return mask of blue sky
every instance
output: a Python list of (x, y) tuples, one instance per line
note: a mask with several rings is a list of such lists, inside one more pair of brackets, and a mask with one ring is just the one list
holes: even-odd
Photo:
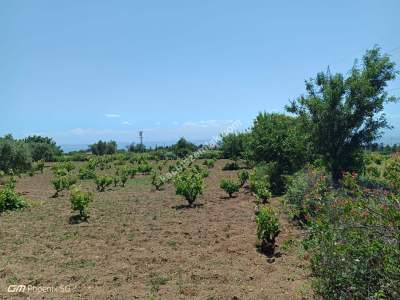
[[(355, 59), (361, 57), (365, 50), (378, 43), (400, 65), (400, 27), (398, 23), (400, 1), (217, 1), (99, 1), (69, 1), (17, 0), (0, 2), (0, 107), (2, 114), (0, 121), (0, 136), (11, 132), (16, 138), (35, 133), (54, 137), (60, 144), (79, 144), (90, 143), (100, 139), (114, 139), (120, 142), (137, 141), (138, 130), (144, 130), (145, 141), (169, 141), (184, 136), (193, 140), (206, 140), (227, 127), (232, 120), (240, 120), (246, 129), (259, 111), (282, 111), (284, 105), (304, 92), (304, 81), (329, 66), (332, 72), (347, 72)], [(400, 143), (400, 104), (387, 106), (386, 111), (392, 124), (397, 128), (389, 134), (395, 142)], [(394, 95), (400, 95), (400, 80), (396, 80), (389, 87)]]

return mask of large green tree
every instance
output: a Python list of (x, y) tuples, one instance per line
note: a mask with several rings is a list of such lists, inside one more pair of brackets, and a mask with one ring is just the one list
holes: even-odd
[(219, 144), (219, 147), (221, 151), (224, 158), (229, 158), (234, 159), (243, 157), (247, 147), (249, 140), (249, 134), (247, 133), (231, 133), (229, 134), (223, 135), (221, 136), (221, 140)]
[(306, 95), (302, 96), (287, 106), (287, 110), (299, 116), (303, 122), (305, 129), (310, 133), (315, 150), (322, 156), (335, 181), (340, 179), (344, 171), (358, 170), (362, 165), (361, 153), (362, 147), (370, 143), (380, 137), (383, 128), (389, 128), (388, 123), (383, 112), (384, 104), (396, 100), (396, 98), (389, 96), (385, 90), (388, 81), (392, 80), (396, 77), (395, 65), (387, 55), (382, 54), (379, 47), (367, 51), (360, 63), (356, 62), (347, 76), (340, 74), (331, 75), (330, 71), (318, 73), (316, 78), (306, 81)]
[(247, 154), (250, 159), (256, 162), (263, 163), (269, 163), (269, 174), (272, 191), (277, 194), (282, 193), (285, 187), (284, 176), (289, 175), (301, 168), (305, 163), (311, 159), (310, 146), (307, 132), (303, 131), (299, 124), (298, 118), (282, 114), (274, 113), (260, 113), (256, 118), (251, 129), (248, 149)]

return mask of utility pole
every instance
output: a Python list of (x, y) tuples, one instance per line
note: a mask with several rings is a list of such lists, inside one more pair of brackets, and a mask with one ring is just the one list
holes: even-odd
[(139, 131), (140, 145), (141, 145), (140, 149), (141, 147), (141, 153), (143, 150), (143, 131)]

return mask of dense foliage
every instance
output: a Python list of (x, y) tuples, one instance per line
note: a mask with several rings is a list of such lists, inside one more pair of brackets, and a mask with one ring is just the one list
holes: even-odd
[(257, 231), (257, 236), (261, 243), (261, 248), (260, 246), (262, 252), (270, 255), (274, 253), (275, 247), (276, 238), (280, 232), (280, 226), (278, 218), (276, 214), (270, 207), (262, 206), (256, 215)]
[(315, 150), (324, 158), (325, 162), (335, 181), (339, 180), (344, 171), (360, 171), (362, 167), (362, 146), (369, 144), (381, 135), (381, 129), (389, 127), (383, 112), (384, 104), (396, 100), (395, 97), (389, 97), (385, 89), (389, 81), (394, 79), (396, 74), (395, 65), (387, 55), (382, 55), (379, 48), (374, 48), (365, 54), (360, 65), (356, 63), (346, 77), (341, 74), (332, 75), (329, 71), (325, 73), (319, 73), (315, 78), (306, 82), (307, 96), (302, 96), (287, 107), (288, 111), (297, 114), (302, 122), (303, 130), (309, 133)]
[(220, 188), (224, 190), (229, 196), (231, 199), (233, 194), (234, 193), (238, 192), (240, 188), (240, 184), (234, 181), (227, 179), (223, 179), (220, 183)]
[(112, 154), (116, 153), (117, 149), (117, 145), (115, 141), (110, 141), (108, 142), (100, 140), (100, 141), (91, 145), (90, 144), (90, 149), (93, 154), (96, 155), (101, 155)]
[(56, 145), (55, 141), (51, 138), (34, 135), (35, 136), (29, 136), (23, 140), (28, 146), (30, 150), (32, 158), (35, 161), (41, 160), (48, 161), (53, 161), (56, 157), (61, 155), (62, 151), (60, 147)]
[(25, 199), (21, 196), (19, 196), (15, 190), (15, 187), (13, 183), (7, 183), (0, 191), (0, 213), (7, 210), (11, 210), (20, 209), (26, 207), (27, 207), (27, 203)]
[(249, 155), (251, 159), (257, 162), (271, 163), (269, 173), (271, 188), (274, 193), (279, 194), (283, 192), (285, 188), (284, 176), (292, 173), (300, 169), (306, 162), (310, 160), (310, 146), (308, 142), (309, 138), (303, 129), (301, 129), (297, 118), (275, 113), (270, 114), (264, 113), (260, 113), (255, 120), (251, 131), (251, 135), (249, 151)]
[(198, 196), (202, 193), (203, 185), (203, 177), (200, 173), (190, 170), (186, 170), (188, 171), (183, 172), (176, 177), (174, 182), (176, 189), (176, 194), (185, 197), (189, 205), (192, 206)]
[(30, 169), (32, 165), (32, 158), (30, 150), (27, 144), (22, 141), (14, 139), (11, 135), (8, 135), (0, 139), (0, 170), (4, 171), (5, 173), (9, 173), (10, 169), (16, 172), (22, 172), (26, 171)]
[(182, 158), (185, 157), (193, 152), (197, 149), (197, 146), (194, 144), (187, 141), (186, 139), (182, 137), (182, 138), (179, 139), (177, 143), (172, 146), (172, 149), (175, 154), (178, 158)]
[(91, 193), (82, 191), (78, 187), (74, 187), (71, 191), (70, 197), (71, 207), (73, 211), (78, 211), (81, 218), (86, 219), (88, 218), (88, 211), (87, 211), (89, 203), (93, 200), (93, 196)]
[(229, 133), (231, 134), (222, 135), (219, 145), (220, 150), (222, 153), (223, 158), (228, 158), (232, 159), (243, 158), (245, 155), (245, 153), (249, 143), (249, 134), (247, 133)]

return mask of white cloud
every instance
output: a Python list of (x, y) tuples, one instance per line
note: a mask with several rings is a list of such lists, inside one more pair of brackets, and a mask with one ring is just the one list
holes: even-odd
[(127, 125), (132, 125), (129, 121), (125, 121), (120, 124)]
[(105, 117), (110, 118), (118, 118), (121, 116), (119, 114), (109, 113), (108, 113), (104, 115)]

